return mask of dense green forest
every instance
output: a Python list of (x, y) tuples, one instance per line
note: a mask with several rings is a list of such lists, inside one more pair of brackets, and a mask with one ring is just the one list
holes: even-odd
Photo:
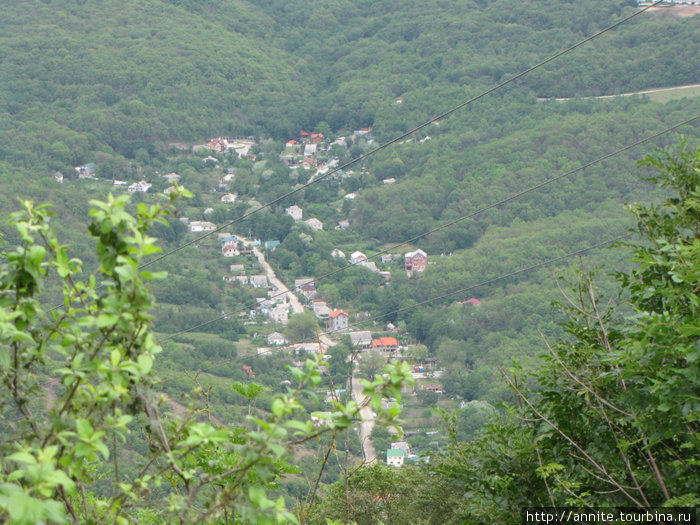
[[(167, 205), (165, 173), (177, 173), (192, 197), (175, 201), (167, 223), (153, 221), (147, 229), (169, 255), (147, 269), (168, 272), (167, 279), (150, 281), (158, 305), (151, 310), (155, 338), (163, 349), (153, 367), (174, 410), (217, 425), (252, 428), (245, 416), (268, 417), (299, 356), (260, 352), (271, 332), (282, 331), (292, 343), (316, 338), (316, 321), (299, 316), (287, 327), (253, 316), (268, 291), (237, 284), (228, 267), (240, 264), (248, 275), (264, 273), (254, 256), (223, 258), (216, 235), (200, 239), (181, 219), (211, 221), (228, 232), (280, 245), (264, 254), (278, 276), (291, 287), (296, 279), (313, 278), (320, 297), (349, 312), (352, 327), (418, 346), (421, 357), (437, 358), (442, 396), (421, 389), (405, 398), (403, 430), (439, 429), (439, 439), (419, 433), (407, 438), (412, 447), (436, 458), (447, 487), (465, 482), (460, 457), (478, 463), (479, 454), (511, 454), (488, 447), (489, 432), (515, 433), (512, 413), (493, 406), (524, 397), (508, 385), (501, 372), (517, 362), (527, 387), (535, 390), (542, 377), (527, 375), (539, 367), (548, 342), (571, 336), (570, 312), (552, 306), (581, 275), (596, 274), (595, 284), (622, 317), (632, 315), (631, 290), (612, 275), (633, 270), (635, 247), (600, 248), (500, 280), (503, 275), (622, 236), (634, 225), (625, 203), (662, 203), (674, 188), (648, 179), (656, 168), (636, 163), (647, 152), (676, 143), (681, 132), (695, 145), (700, 134), (699, 119), (599, 162), (594, 161), (700, 114), (698, 92), (666, 101), (648, 95), (600, 99), (591, 97), (699, 83), (700, 16), (679, 17), (671, 10), (646, 12), (375, 154), (372, 149), (639, 10), (635, 2), (519, 2), (512, 0), (393, 2), (330, 0), (324, 3), (162, 0), (111, 2), (103, 0), (6, 1), (0, 21), (0, 224), (5, 247), (25, 242), (8, 215), (22, 207), (16, 197), (52, 204), (52, 227), (69, 254), (84, 261), (74, 276), (85, 280), (102, 261), (89, 232), (91, 200), (126, 193), (114, 181), (149, 181), (150, 192), (133, 194), (124, 209), (137, 215), (144, 205)], [(326, 515), (347, 521), (343, 486), (329, 486), (343, 476), (342, 460), (324, 461), (324, 453), (336, 443), (325, 434), (317, 446), (308, 443), (295, 450), (286, 483), (267, 487), (291, 503), (307, 499), (321, 464), (320, 488), (329, 487), (324, 503), (345, 511)], [(292, 169), (283, 162), (287, 142), (303, 130), (324, 133), (317, 160), (346, 164), (369, 152), (365, 159), (328, 176), (315, 169)], [(345, 385), (352, 346), (345, 339), (329, 351), (329, 374), (298, 399), (304, 414), (327, 409), (326, 392)], [(362, 501), (363, 483), (419, 485), (427, 472), (377, 473), (357, 477), (358, 505), (373, 509), (371, 501)], [(253, 136), (256, 142), (248, 157), (196, 148), (216, 136)], [(39, 293), (46, 310), (64, 302), (63, 279), (51, 274)], [(332, 255), (334, 250), (365, 252), (391, 280)], [(405, 275), (402, 254), (418, 247), (429, 254), (427, 271)], [(494, 486), (491, 494), (478, 493), (484, 516), (499, 502), (493, 495), (503, 489), (505, 506), (530, 497)], [(293, 203), (324, 224), (318, 232), (284, 213)], [(356, 432), (347, 433), (351, 464), (362, 460)], [(391, 439), (385, 426), (377, 425), (372, 439), (384, 449)], [(473, 519), (473, 511), (449, 504), (452, 520)], [(382, 367), (368, 359), (356, 372), (369, 379)], [(552, 480), (562, 459), (551, 457), (540, 468)], [(95, 178), (79, 178), (74, 166), (95, 163)], [(499, 417), (479, 440), (474, 437), (493, 413)], [(48, 378), (57, 357), (51, 353), (39, 376)], [(556, 177), (554, 182), (497, 205), (501, 201)], [(410, 521), (450, 520), (418, 512)], [(581, 480), (573, 476), (560, 484), (574, 491)], [(301, 521), (320, 519), (309, 506)], [(220, 200), (229, 191), (238, 196), (232, 205)], [(145, 458), (146, 441), (137, 442), (138, 455)], [(439, 425), (443, 408), (455, 415)], [(380, 263), (380, 253), (399, 257)], [(371, 127), (371, 136), (353, 133)], [(429, 300), (463, 288), (465, 292)]]

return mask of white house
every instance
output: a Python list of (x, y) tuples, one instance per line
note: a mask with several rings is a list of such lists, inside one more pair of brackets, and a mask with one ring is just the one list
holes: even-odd
[(249, 281), (252, 286), (257, 288), (262, 287), (267, 287), (268, 283), (266, 275), (254, 275), (249, 277)]
[(331, 256), (335, 258), (345, 258), (345, 253), (339, 249), (337, 248), (336, 248), (331, 252)]
[(311, 228), (316, 231), (322, 230), (323, 228), (323, 224), (319, 219), (315, 218), (311, 218), (303, 222)]
[(353, 332), (349, 333), (353, 346), (367, 347), (372, 344), (372, 334), (368, 331), (361, 331), (357, 332)]
[(285, 211), (287, 215), (291, 216), (295, 221), (301, 220), (303, 216), (303, 209), (296, 205), (291, 205), (293, 206), (287, 207)]
[(190, 231), (195, 232), (212, 231), (216, 229), (216, 224), (206, 221), (191, 221), (189, 224)]
[(349, 314), (341, 310), (335, 309), (329, 315), (329, 326), (332, 331), (340, 331), (348, 329), (348, 324)]
[(236, 199), (237, 199), (238, 195), (234, 193), (229, 193), (221, 197), (221, 202), (231, 204), (235, 203)]
[(148, 191), (148, 189), (153, 185), (145, 181), (139, 181), (128, 186), (127, 191), (132, 193), (137, 192), (142, 192), (144, 193)]
[(278, 332), (274, 332), (268, 335), (267, 340), (268, 344), (272, 345), (281, 346), (287, 344), (287, 341), (283, 334)]
[(359, 251), (356, 251), (350, 255), (350, 263), (353, 264), (359, 264), (359, 263), (367, 261), (367, 256), (363, 253)]
[(403, 449), (389, 449), (386, 451), (387, 459), (387, 465), (392, 466), (399, 467), (403, 466), (405, 454)]
[(269, 312), (270, 319), (276, 322), (278, 322), (284, 325), (288, 324), (288, 320), (289, 312), (288, 305), (278, 305), (271, 309)]

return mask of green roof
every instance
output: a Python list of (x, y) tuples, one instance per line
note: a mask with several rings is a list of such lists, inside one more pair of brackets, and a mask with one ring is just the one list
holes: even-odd
[(387, 457), (391, 457), (404, 456), (404, 450), (402, 449), (387, 449)]

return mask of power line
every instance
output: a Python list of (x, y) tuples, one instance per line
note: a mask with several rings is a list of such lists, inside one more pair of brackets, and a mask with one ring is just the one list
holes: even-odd
[[(661, 136), (700, 118), (698, 115), (619, 149), (607, 154), (558, 176), (546, 180), (494, 203), (478, 209), (445, 224), (432, 229), (377, 253), (367, 259), (373, 259), (390, 252), (397, 248), (411, 243), (421, 238), (451, 226), (518, 198), (585, 169), (610, 158)], [(164, 341), (228, 318), (240, 312), (239, 310), (196, 325), (173, 334), (160, 341)], [(310, 281), (314, 283), (348, 269), (360, 265), (360, 263), (351, 263), (346, 266), (332, 271)], [(270, 297), (271, 299), (294, 292), (301, 287), (295, 287), (288, 290), (288, 292), (282, 291)]]
[(366, 153), (293, 190), (288, 192), (277, 198), (201, 236), (157, 257), (150, 261), (141, 265), (140, 268), (145, 268), (171, 255), (235, 224), (307, 188), (313, 184), (317, 183), (346, 168), (406, 138), (421, 129), (452, 114), (462, 108), (496, 91), (521, 78), (535, 70), (576, 49), (586, 43), (634, 18), (649, 9), (661, 3), (666, 0), (658, 0), (658, 1), (630, 15), (542, 61), (475, 96), (447, 110), (440, 114)]

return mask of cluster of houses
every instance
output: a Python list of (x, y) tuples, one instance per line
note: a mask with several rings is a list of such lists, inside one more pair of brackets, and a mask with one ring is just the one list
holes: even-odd
[[(250, 160), (255, 160), (255, 156), (249, 152), (251, 148), (258, 145), (258, 143), (255, 137), (217, 137), (209, 140), (204, 147), (218, 153), (235, 152), (240, 158), (246, 158)], [(198, 149), (202, 147), (202, 145), (198, 145), (193, 148)]]
[(313, 217), (303, 221), (303, 209), (297, 205), (293, 205), (286, 208), (285, 213), (294, 219), (295, 223), (301, 221), (314, 231), (318, 231), (323, 229), (323, 223), (318, 219)]
[[(423, 272), (426, 268), (428, 264), (428, 255), (421, 248), (414, 251), (403, 254), (404, 262), (404, 269), (409, 276), (414, 272)], [(349, 256), (348, 260), (351, 265), (361, 266), (367, 268), (388, 280), (392, 277), (390, 271), (383, 271), (378, 268), (374, 262), (368, 260), (368, 258), (363, 252), (355, 251)], [(394, 260), (401, 257), (400, 255), (385, 254), (381, 256), (381, 262), (385, 264), (391, 263)], [(345, 252), (337, 248), (331, 252), (331, 256), (337, 258), (346, 258)]]
[(286, 141), (285, 150), (280, 154), (280, 158), (284, 164), (293, 169), (301, 168), (306, 169), (315, 168), (319, 173), (324, 174), (330, 169), (337, 167), (339, 163), (338, 157), (332, 155), (331, 151), (334, 146), (346, 149), (353, 140), (359, 137), (364, 137), (368, 143), (372, 143), (371, 128), (360, 128), (348, 136), (339, 136), (332, 142), (322, 133), (307, 132), (302, 130), (297, 138)]

